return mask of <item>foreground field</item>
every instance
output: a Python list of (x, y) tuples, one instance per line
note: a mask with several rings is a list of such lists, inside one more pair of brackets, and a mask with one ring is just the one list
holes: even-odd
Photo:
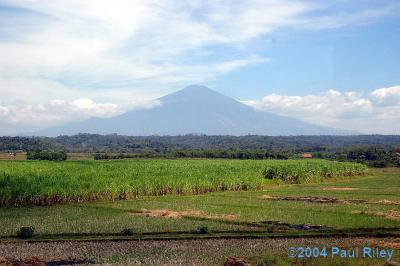
[[(370, 258), (346, 259), (337, 258), (299, 259), (288, 258), (289, 247), (309, 246), (370, 247), (390, 248), (395, 250), (393, 261), (399, 261), (400, 235), (400, 169), (395, 169), (370, 170), (369, 175), (329, 179), (317, 184), (273, 184), (258, 190), (248, 191), (229, 191), (190, 195), (143, 196), (138, 199), (64, 204), (52, 206), (6, 207), (0, 208), (0, 262), (13, 263), (24, 261), (57, 261), (71, 259), (77, 261), (113, 264), (164, 265), (222, 265), (227, 257), (242, 257), (253, 265), (373, 265), (385, 265), (385, 259)], [(35, 227), (35, 236), (28, 242), (15, 238), (16, 232), (22, 225)], [(128, 229), (130, 234), (120, 234)]]
[[(35, 261), (58, 261), (62, 259), (73, 259), (89, 262), (113, 264), (156, 265), (222, 265), (227, 257), (241, 257), (254, 265), (386, 265), (386, 259), (369, 258), (347, 259), (342, 258), (294, 259), (288, 258), (288, 248), (293, 247), (305, 246), (331, 247), (336, 246), (348, 248), (369, 246), (396, 250), (391, 261), (399, 261), (400, 236), (400, 169), (384, 169), (382, 170), (371, 170), (369, 176), (353, 177), (315, 184), (273, 185), (257, 191), (230, 191), (209, 193), (200, 195), (183, 195), (147, 196), (132, 200), (74, 203), (62, 205), (0, 208), (0, 260), (11, 263), (17, 261), (32, 261), (32, 254), (36, 255)], [(22, 226), (34, 226), (36, 235), (28, 242), (15, 239), (15, 232)], [(132, 235), (120, 235), (123, 229), (132, 229)], [(201, 234), (197, 231), (199, 227), (207, 228), (209, 232)], [(320, 225), (315, 228), (303, 225)]]
[(207, 227), (211, 233), (219, 234), (243, 232), (245, 234), (253, 232), (257, 233), (308, 233), (308, 230), (297, 230), (285, 225), (281, 226), (265, 223), (267, 221), (279, 221), (283, 223), (321, 225), (328, 227), (332, 230), (346, 230), (350, 232), (357, 228), (370, 228), (374, 233), (374, 228), (398, 228), (400, 216), (400, 171), (396, 169), (385, 169), (383, 170), (373, 170), (368, 176), (356, 177), (348, 177), (347, 180), (333, 181), (329, 183), (269, 186), (262, 190), (251, 191), (219, 192), (196, 195), (143, 196), (137, 199), (86, 203), (73, 203), (64, 205), (9, 208), (0, 208), (0, 236), (9, 238), (15, 236), (15, 232), (22, 226), (33, 226), (38, 238), (49, 237), (70, 237), (101, 234), (112, 236), (118, 235), (123, 229), (131, 228), (137, 237), (145, 236), (150, 237), (181, 233), (189, 234), (201, 227)]
[(199, 160), (155, 160), (95, 161), (75, 161), (57, 162), (35, 161), (0, 161), (0, 206), (21, 205), (49, 205), (57, 203), (78, 202), (105, 199), (127, 199), (147, 195), (186, 194), (198, 194), (206, 192), (233, 190), (249, 190), (260, 189), (268, 184), (289, 183), (305, 183), (342, 176), (352, 176), (366, 173), (367, 169), (364, 165), (351, 163), (343, 163), (320, 160)]
[[(25, 261), (36, 261), (36, 265), (40, 265), (37, 261), (53, 262), (63, 260), (70, 260), (111, 265), (223, 265), (228, 257), (242, 258), (251, 265), (333, 265), (373, 266), (380, 265), (391, 265), (381, 258), (358, 258), (360, 259), (333, 257), (329, 256), (320, 258), (298, 259), (288, 258), (288, 249), (292, 247), (306, 246), (313, 247), (356, 247), (361, 248), (366, 247), (377, 247), (385, 249), (399, 248), (400, 240), (393, 238), (341, 238), (334, 238), (264, 239), (227, 239), (193, 240), (124, 241), (116, 242), (102, 241), (80, 242), (35, 242), (19, 244), (13, 243), (0, 243), (0, 262)], [(396, 249), (391, 260), (392, 265), (400, 259), (399, 249)], [(33, 253), (36, 257), (32, 258)]]

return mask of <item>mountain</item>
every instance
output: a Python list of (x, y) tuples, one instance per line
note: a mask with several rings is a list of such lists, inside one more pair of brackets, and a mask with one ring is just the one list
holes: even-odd
[(181, 90), (158, 99), (161, 104), (150, 109), (135, 110), (110, 118), (93, 118), (80, 122), (73, 123), (40, 131), (34, 134), (44, 136), (71, 135), (79, 133), (88, 133), (109, 134), (116, 133), (124, 135), (146, 136), (151, 135), (180, 135), (192, 133), (212, 135), (245, 135), (249, 134), (260, 135), (345, 135), (351, 132), (313, 125), (296, 119), (278, 115), (268, 112), (258, 111), (229, 97), (223, 95), (203, 86), (189, 86)]

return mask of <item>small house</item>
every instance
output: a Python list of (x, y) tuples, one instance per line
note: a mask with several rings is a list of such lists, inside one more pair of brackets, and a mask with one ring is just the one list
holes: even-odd
[(308, 153), (305, 153), (301, 156), (304, 158), (313, 158), (312, 154)]

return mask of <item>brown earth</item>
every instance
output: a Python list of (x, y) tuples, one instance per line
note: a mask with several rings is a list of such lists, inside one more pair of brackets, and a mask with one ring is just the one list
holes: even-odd
[(395, 220), (400, 220), (400, 211), (394, 210), (389, 210), (385, 212), (381, 212), (365, 211), (354, 211), (353, 213), (357, 214), (361, 214), (372, 215), (384, 217), (388, 219)]
[(332, 227), (330, 227), (322, 225), (318, 225), (302, 224), (293, 224), (277, 221), (261, 221), (262, 224), (272, 225), (277, 227), (279, 228), (283, 228), (299, 230), (306, 230), (304, 231), (311, 230), (321, 230), (332, 229)]
[(94, 264), (94, 261), (83, 259), (57, 259), (43, 258), (35, 256), (34, 256), (30, 258), (20, 259), (12, 259), (0, 258), (0, 265), (3, 266), (46, 266), (67, 265), (76, 265), (83, 264), (87, 265), (90, 264)]
[(398, 201), (393, 201), (385, 199), (381, 200), (373, 203), (379, 204), (388, 205), (400, 205), (400, 202)]
[[(141, 240), (121, 241), (68, 241), (46, 242), (0, 242), (0, 261), (6, 261), (28, 260), (35, 256), (41, 260), (53, 261), (57, 258), (72, 258), (83, 260), (93, 261), (97, 264), (120, 265), (223, 265), (228, 257), (242, 258), (251, 264), (251, 258), (259, 256), (276, 256), (287, 258), (288, 247), (317, 246), (325, 245), (329, 247), (336, 246), (362, 246), (369, 245), (373, 242), (386, 247), (390, 243), (399, 243), (399, 238), (382, 238), (338, 237), (336, 238), (302, 238), (290, 239), (286, 238), (264, 239), (209, 239), (187, 240), (151, 240), (145, 241)], [(393, 246), (396, 250), (394, 260), (399, 262), (399, 249)], [(372, 261), (368, 264), (356, 264), (359, 265), (377, 265)], [(384, 260), (379, 265), (384, 265)]]
[(233, 257), (228, 257), (225, 262), (224, 265), (225, 266), (249, 266), (251, 265), (244, 260), (246, 259)]
[(322, 189), (322, 190), (331, 191), (342, 191), (355, 190), (359, 190), (359, 188), (347, 187), (325, 187), (323, 188)]
[(264, 195), (260, 197), (259, 198), (259, 199), (268, 200), (276, 200), (297, 201), (301, 201), (317, 203), (335, 203), (339, 204), (358, 203), (362, 203), (366, 202), (365, 200), (355, 199), (347, 199), (345, 200), (336, 198), (324, 197), (303, 196), (274, 196)]
[(385, 240), (377, 241), (378, 242), (371, 241), (371, 246), (378, 246), (387, 248), (391, 249), (400, 250), (400, 238), (396, 238), (398, 239), (393, 239), (389, 241)]
[(132, 213), (131, 214), (136, 216), (157, 217), (172, 218), (177, 219), (175, 218), (189, 217), (200, 218), (220, 220), (232, 221), (237, 219), (237, 216), (232, 214), (224, 214), (210, 215), (203, 211), (197, 210), (193, 210), (191, 209), (183, 211), (174, 211), (166, 209), (155, 209), (151, 210), (145, 209), (140, 209), (142, 210), (130, 212)]

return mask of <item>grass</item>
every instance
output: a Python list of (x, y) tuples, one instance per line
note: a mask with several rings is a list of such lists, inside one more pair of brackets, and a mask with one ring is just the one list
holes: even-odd
[[(179, 232), (190, 232), (200, 227), (206, 227), (212, 232), (229, 233), (269, 231), (268, 227), (259, 226), (260, 221), (272, 220), (295, 224), (312, 224), (329, 226), (336, 230), (346, 230), (350, 232), (357, 228), (369, 228), (377, 233), (378, 228), (399, 228), (399, 220), (377, 215), (376, 213), (400, 212), (400, 205), (381, 203), (385, 200), (394, 203), (400, 203), (400, 169), (372, 170), (368, 176), (350, 177), (345, 180), (341, 179), (331, 179), (326, 183), (310, 184), (272, 185), (259, 190), (249, 191), (228, 191), (194, 195), (143, 196), (138, 199), (80, 203), (74, 203), (62, 205), (0, 208), (0, 237), (13, 236), (18, 229), (23, 226), (33, 226), (38, 236), (50, 235), (86, 234), (90, 235), (97, 234), (118, 234), (124, 229), (129, 228), (140, 234), (179, 234)], [(360, 199), (366, 202), (343, 204), (328, 204), (300, 201), (266, 200), (261, 198), (265, 196), (296, 196), (335, 197), (341, 199)], [(189, 210), (200, 212), (203, 216), (184, 216), (176, 218), (156, 217), (148, 217), (134, 214), (144, 209), (149, 210), (169, 210), (177, 212), (183, 212)], [(326, 190), (326, 188), (354, 188), (354, 190)], [(224, 219), (224, 215), (234, 215), (235, 219), (230, 220)]]
[[(362, 165), (350, 163), (342, 163), (320, 160), (289, 160), (285, 161), (269, 160), (199, 160), (193, 159), (183, 160), (150, 159), (152, 160), (87, 161), (70, 161), (58, 162), (36, 161), (0, 161), (0, 206), (21, 205), (51, 205), (57, 203), (77, 202), (109, 199), (127, 199), (149, 195), (186, 194), (199, 194), (207, 192), (222, 191), (252, 190), (260, 189), (266, 185), (282, 183), (282, 180), (291, 182), (295, 172), (297, 182), (306, 182), (341, 176), (357, 175), (365, 172), (366, 168)], [(265, 173), (269, 173), (268, 177), (273, 180), (265, 178)]]
[[(3, 160), (19, 160), (19, 161), (23, 160), (27, 160), (27, 153), (25, 152), (16, 152), (15, 155), (15, 157), (13, 153), (4, 152), (0, 152), (0, 161)], [(73, 161), (80, 160), (93, 160), (93, 154), (91, 153), (68, 153), (68, 160), (75, 160)]]

